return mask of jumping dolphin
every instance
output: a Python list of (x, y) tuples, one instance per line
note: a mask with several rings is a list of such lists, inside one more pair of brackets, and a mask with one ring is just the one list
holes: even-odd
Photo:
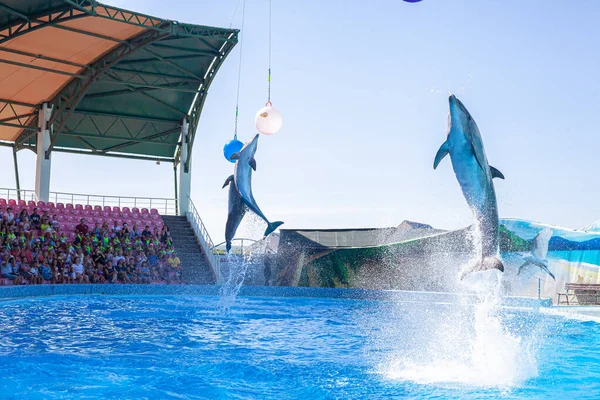
[(234, 181), (234, 175), (230, 175), (226, 180), (222, 188), (224, 188), (229, 185), (228, 208), (228, 218), (227, 218), (225, 235), (227, 252), (231, 251), (231, 242), (234, 237), (238, 227), (242, 220), (247, 210), (247, 206), (243, 202)]
[(455, 96), (451, 95), (449, 99), (450, 112), (448, 122), (448, 137), (436, 154), (433, 167), (436, 169), (441, 160), (448, 154), (450, 154), (454, 171), (465, 198), (477, 221), (477, 227), (481, 236), (482, 246), (481, 260), (470, 269), (461, 275), (461, 279), (467, 274), (478, 271), (497, 269), (503, 272), (504, 268), (502, 263), (497, 257), (499, 246), (499, 222), (496, 197), (492, 178), (504, 178), (502, 173), (488, 164), (480, 132), (474, 120), (466, 108)]
[(549, 274), (554, 280), (556, 280), (555, 276), (550, 271), (548, 267), (548, 262), (546, 258), (547, 257), (549, 241), (552, 235), (552, 231), (550, 228), (546, 227), (537, 234), (534, 239), (534, 244), (532, 252), (524, 256), (523, 258), (526, 262), (519, 267), (518, 274), (519, 275), (524, 267), (529, 264), (532, 264), (537, 266), (545, 272)]
[(283, 223), (282, 221), (269, 222), (258, 206), (253, 196), (251, 184), (252, 170), (256, 170), (256, 163), (254, 156), (257, 149), (257, 145), (259, 133), (253, 139), (244, 144), (243, 148), (238, 153), (234, 153), (230, 158), (232, 160), (237, 160), (234, 171), (234, 181), (243, 202), (248, 208), (265, 221), (268, 225), (264, 235), (267, 236), (274, 231)]

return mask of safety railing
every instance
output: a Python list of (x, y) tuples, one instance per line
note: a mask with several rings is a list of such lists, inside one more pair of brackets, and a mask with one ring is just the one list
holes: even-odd
[[(55, 203), (67, 203), (96, 206), (127, 207), (132, 208), (132, 207), (152, 209), (153, 208), (158, 210), (161, 215), (177, 215), (177, 200), (172, 198), (156, 198), (142, 197), (112, 196), (58, 192), (50, 192), (49, 197), (49, 201)], [(35, 201), (35, 191), (23, 189), (0, 188), (0, 198), (30, 201)]]
[(210, 264), (211, 269), (215, 276), (217, 284), (222, 284), (223, 280), (222, 280), (220, 264), (220, 258), (218, 254), (214, 254), (212, 250), (214, 246), (213, 242), (192, 200), (188, 196), (189, 207), (186, 216), (191, 225)]

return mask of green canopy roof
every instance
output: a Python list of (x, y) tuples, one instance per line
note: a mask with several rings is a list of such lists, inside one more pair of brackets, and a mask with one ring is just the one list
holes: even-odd
[[(188, 120), (192, 143), (208, 89), (222, 63), (237, 42), (238, 30), (186, 24), (160, 19), (86, 0), (0, 0), (0, 137), (2, 142), (18, 149), (35, 149), (38, 126), (38, 110), (44, 101), (53, 107), (51, 121), (51, 151), (59, 151), (178, 162), (181, 149), (181, 127), (184, 120)], [(40, 85), (40, 90), (30, 90), (31, 85)], [(11, 76), (22, 76), (17, 83)], [(40, 37), (47, 43), (39, 45)], [(4, 88), (3, 82), (11, 82)]]

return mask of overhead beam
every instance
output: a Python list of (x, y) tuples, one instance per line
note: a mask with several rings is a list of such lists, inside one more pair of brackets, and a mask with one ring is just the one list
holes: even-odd
[(217, 56), (219, 51), (213, 51), (200, 50), (186, 47), (169, 45), (161, 43), (157, 43), (152, 46), (154, 48), (165, 49), (175, 51), (179, 53), (200, 54), (206, 55)]
[(47, 56), (41, 54), (37, 54), (19, 50), (4, 47), (0, 47), (0, 51), (15, 54), (31, 57), (48, 61), (76, 67), (81, 68), (89, 69), (89, 66), (82, 64)]
[[(214, 57), (216, 53), (212, 52), (202, 52), (204, 53), (191, 54), (175, 56), (162, 56), (163, 60), (184, 60), (189, 59), (200, 58), (210, 56)], [(154, 57), (151, 58), (147, 58), (131, 60), (126, 60), (119, 63), (122, 65), (126, 65), (151, 62), (162, 61)]]
[(15, 115), (11, 117), (8, 117), (0, 119), (0, 122), (6, 122), (15, 120), (19, 120), (24, 118), (28, 118), (34, 116), (38, 114), (37, 112), (33, 112), (35, 113), (30, 113), (18, 115)]
[(8, 64), (31, 69), (39, 70), (52, 73), (78, 78), (83, 78), (84, 76), (79, 74), (73, 73), (68, 72), (45, 67), (38, 66), (33, 64), (28, 64), (0, 58), (0, 63)]
[(119, 39), (109, 36), (100, 34), (93, 32), (66, 26), (59, 24), (54, 24), (53, 27), (59, 29), (68, 31), (101, 39), (115, 42), (121, 44), (127, 44), (127, 41)]
[[(127, 73), (136, 75), (157, 77), (162, 78), (176, 79), (183, 80), (192, 81), (191, 77), (177, 75), (167, 74), (155, 72), (143, 71), (133, 70), (122, 68), (116, 67), (110, 68), (110, 72), (114, 72)], [(202, 79), (195, 79), (194, 81), (199, 85), (205, 81)]]
[[(117, 158), (121, 158), (138, 160), (153, 161), (168, 162), (172, 163), (174, 162), (172, 158), (170, 158), (159, 156), (137, 156), (129, 154), (111, 153), (104, 153), (73, 149), (57, 147), (52, 151), (57, 152), (76, 154), (83, 155), (93, 155), (109, 157)], [(35, 151), (35, 146), (27, 145), (22, 147)]]
[(36, 108), (40, 105), (28, 103), (13, 100), (5, 99), (0, 99), (0, 103), (12, 104), (15, 105), (20, 106), (34, 108)]
[[(67, 131), (62, 134), (66, 136), (71, 136), (85, 138), (103, 140), (110, 140), (121, 141), (125, 140), (130, 141), (134, 141), (137, 143), (155, 144), (160, 145), (171, 146), (175, 146), (178, 144), (177, 142), (173, 143), (166, 142), (147, 139), (148, 138), (142, 138), (138, 139), (136, 138), (132, 139), (127, 137), (123, 137), (108, 135), (96, 135), (88, 133), (79, 132), (71, 131)], [(175, 128), (175, 131), (179, 131), (179, 128)], [(171, 130), (167, 132), (173, 132)]]
[(78, 109), (73, 112), (76, 114), (80, 114), (87, 115), (104, 117), (117, 118), (137, 120), (153, 122), (160, 123), (179, 124), (179, 120), (154, 117), (143, 116), (126, 114), (120, 114), (106, 113), (94, 111)]
[(20, 124), (16, 124), (8, 122), (0, 121), (0, 126), (6, 126), (8, 127), (21, 129), (30, 131), (37, 132), (38, 129), (34, 127), (22, 125)]
[(86, 99), (94, 98), (109, 97), (124, 94), (129, 94), (138, 92), (142, 92), (158, 90), (164, 90), (178, 92), (193, 93), (197, 93), (199, 90), (192, 89), (188, 89), (171, 86), (166, 86), (138, 84), (129, 84), (124, 82), (110, 81), (102, 81), (104, 82), (130, 86), (130, 89), (125, 89), (113, 91), (95, 93), (86, 95)]
[(152, 51), (147, 48), (142, 48), (142, 52), (143, 51), (152, 55), (162, 62), (166, 63), (186, 74), (201, 81), (203, 80), (203, 78), (173, 62), (158, 54)]
[[(153, 139), (159, 138), (166, 135), (169, 135), (175, 132), (179, 132), (181, 127), (177, 127), (177, 128), (158, 133), (141, 138), (142, 140), (146, 140), (147, 141)], [(108, 151), (113, 151), (119, 149), (137, 144), (139, 144), (139, 140), (136, 139), (128, 142), (117, 145), (107, 148), (106, 147), (103, 151), (107, 152)], [(156, 142), (151, 142), (154, 143), (158, 143)], [(170, 145), (173, 146), (173, 144)]]

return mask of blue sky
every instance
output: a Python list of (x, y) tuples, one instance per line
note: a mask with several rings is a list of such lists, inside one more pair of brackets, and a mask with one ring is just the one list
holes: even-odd
[[(449, 92), (453, 92), (463, 101), (479, 125), (490, 163), (504, 173), (506, 181), (495, 180), (500, 216), (525, 218), (576, 228), (600, 218), (597, 154), (600, 122), (599, 38), (600, 3), (593, 0), (566, 1), (552, 0), (506, 1), (428, 0), (413, 4), (395, 0), (353, 1), (331, 0), (304, 0), (300, 2), (273, 0), (273, 103), (283, 114), (283, 129), (274, 136), (260, 138), (253, 184), (257, 201), (269, 219), (286, 221), (285, 228), (375, 227), (393, 226), (406, 219), (428, 223), (441, 228), (458, 228), (471, 223), (471, 216), (447, 158), (436, 171), (431, 168), (436, 151), (445, 139)], [(193, 156), (192, 197), (216, 243), (222, 240), (227, 209), (227, 191), (220, 188), (234, 166), (223, 159), (222, 146), (233, 135), (239, 44), (220, 70), (210, 90), (198, 130)], [(51, 190), (83, 193), (173, 197), (173, 173), (171, 165), (55, 153), (53, 157)], [(266, 100), (268, 0), (247, 0), (240, 110), (239, 136), (243, 141), (254, 135), (253, 116)], [(206, 1), (112, 0), (107, 3), (153, 15), (197, 24), (229, 26), (237, 0)], [(22, 188), (33, 188), (35, 160), (32, 152), (19, 152)], [(0, 187), (14, 187), (11, 153), (0, 148)], [(239, 235), (256, 235), (263, 230), (248, 222)], [(232, 26), (241, 27), (240, 11)]]

